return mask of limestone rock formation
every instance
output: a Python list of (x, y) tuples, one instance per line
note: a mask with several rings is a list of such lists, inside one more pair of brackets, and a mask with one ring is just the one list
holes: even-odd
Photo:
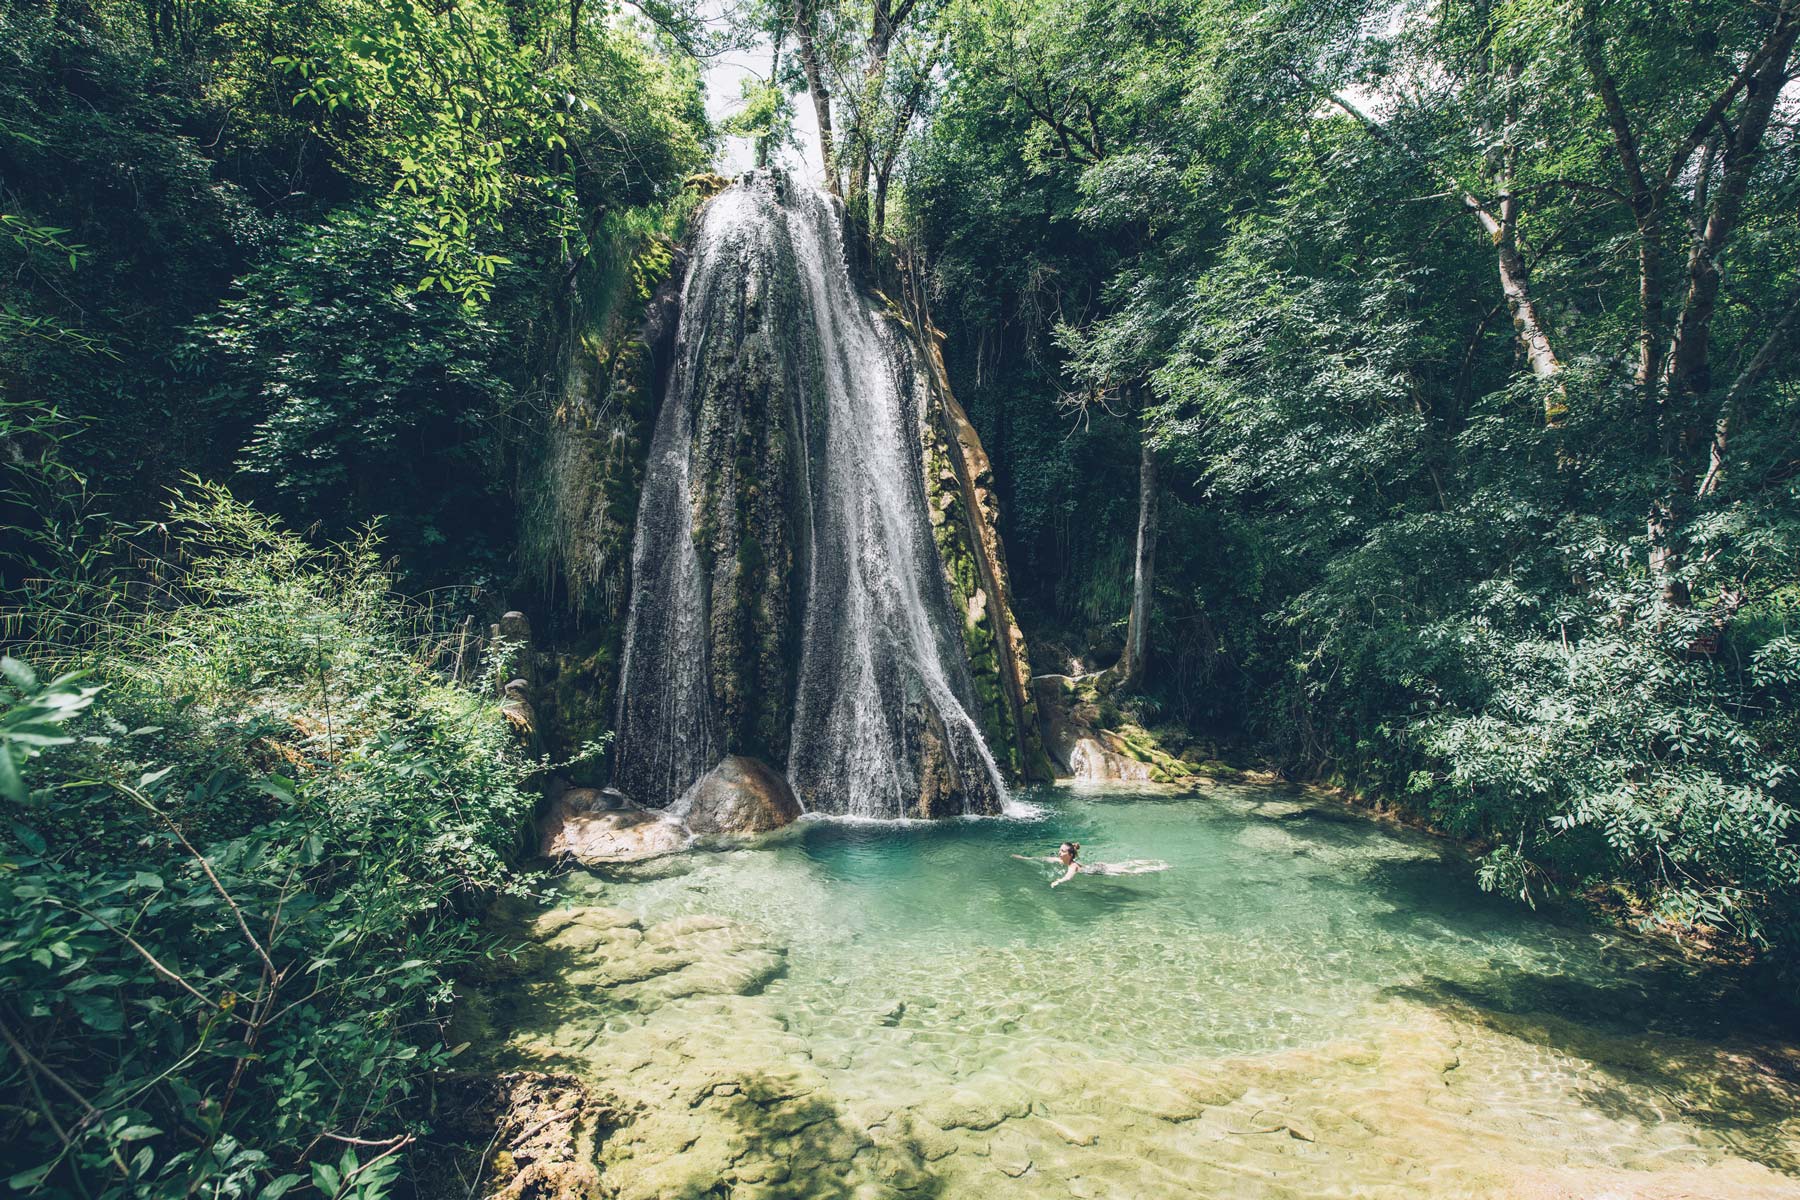
[(788, 825), (801, 815), (801, 807), (784, 777), (759, 759), (730, 755), (692, 787), (684, 800), (684, 821), (695, 834), (749, 834), (765, 832)]
[(1101, 727), (1095, 689), (1102, 676), (1039, 675), (1032, 680), (1043, 745), (1060, 776), (1091, 782), (1177, 782), (1195, 774), (1190, 764), (1160, 748), (1143, 730), (1116, 731)]
[[(620, 637), (628, 591), (632, 534), (656, 406), (672, 348), (686, 263), (686, 252), (658, 234), (620, 235), (580, 261), (550, 322), (546, 360), (541, 367), (546, 404), (523, 406), (515, 494), (520, 515), (519, 546), (521, 572), (514, 589), (532, 597), (539, 616), (533, 654), (537, 729), (544, 751), (556, 757), (572, 756), (611, 727), (615, 706)], [(688, 181), (697, 194), (710, 195), (716, 182), (703, 178)], [(590, 774), (582, 782), (602, 782), (604, 777)]]
[(693, 841), (687, 827), (663, 813), (644, 810), (610, 789), (571, 788), (556, 798), (539, 824), (540, 853), (547, 858), (571, 857), (584, 865), (636, 862), (685, 850)]
[(959, 614), (982, 723), (992, 746), (1016, 778), (1047, 781), (1054, 773), (1040, 738), (1026, 642), (1013, 613), (1008, 567), (998, 532), (1000, 517), (991, 464), (978, 434), (952, 390), (927, 299), (910, 264), (897, 258), (898, 278), (894, 283), (913, 348), (922, 405), (920, 429), (927, 495), (934, 535)]

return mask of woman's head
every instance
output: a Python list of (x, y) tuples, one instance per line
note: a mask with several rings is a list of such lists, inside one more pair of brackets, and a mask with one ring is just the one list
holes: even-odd
[(1066, 841), (1059, 846), (1058, 857), (1065, 862), (1073, 861), (1078, 856), (1080, 848), (1080, 842)]

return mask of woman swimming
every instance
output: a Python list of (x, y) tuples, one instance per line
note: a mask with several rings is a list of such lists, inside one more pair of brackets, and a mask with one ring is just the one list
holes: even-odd
[(1159, 860), (1138, 859), (1119, 863), (1079, 863), (1080, 842), (1064, 841), (1055, 856), (1040, 858), (1014, 854), (1014, 858), (1022, 861), (1055, 863), (1064, 868), (1064, 874), (1050, 882), (1052, 888), (1067, 882), (1078, 874), (1103, 875), (1127, 875), (1149, 873), (1169, 869), (1170, 864)]

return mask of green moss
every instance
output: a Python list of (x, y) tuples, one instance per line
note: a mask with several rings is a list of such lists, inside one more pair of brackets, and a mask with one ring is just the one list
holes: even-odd
[(995, 627), (993, 598), (985, 595), (961, 492), (949, 458), (949, 447), (941, 432), (934, 425), (925, 463), (925, 479), (935, 541), (950, 585), (970, 669), (978, 717), (995, 758), (1015, 776), (1024, 774), (1023, 753), (1005, 692), (1000, 657), (1003, 648)]
[(550, 385), (551, 410), (534, 444), (526, 447), (520, 477), (520, 555), (523, 566), (580, 621), (593, 617), (615, 625), (622, 617), (633, 530), (655, 405), (653, 356), (640, 336), (646, 302), (674, 267), (673, 244), (655, 230), (617, 230), (580, 270)]

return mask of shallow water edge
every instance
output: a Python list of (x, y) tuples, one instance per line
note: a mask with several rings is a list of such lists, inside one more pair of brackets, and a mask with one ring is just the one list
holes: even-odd
[[(1800, 1196), (1800, 1051), (1770, 1031), (1744, 1032), (1742, 1012), (1723, 1010), (1712, 984), (1640, 940), (1563, 915), (1536, 917), (1481, 895), (1443, 844), (1289, 792), (1232, 785), (1195, 796), (1152, 790), (1043, 789), (1025, 796), (1037, 815), (923, 827), (811, 821), (759, 845), (715, 849), (634, 869), (564, 878), (559, 908), (511, 914), (522, 949), (509, 974), (470, 997), (458, 1020), (486, 1067), (554, 1070), (580, 1077), (597, 1099), (592, 1138), (601, 1194), (614, 1197), (1079, 1196)], [(1009, 852), (1042, 853), (1069, 836), (1096, 859), (1163, 858), (1171, 871), (1047, 888), (1048, 868), (1008, 860)]]

